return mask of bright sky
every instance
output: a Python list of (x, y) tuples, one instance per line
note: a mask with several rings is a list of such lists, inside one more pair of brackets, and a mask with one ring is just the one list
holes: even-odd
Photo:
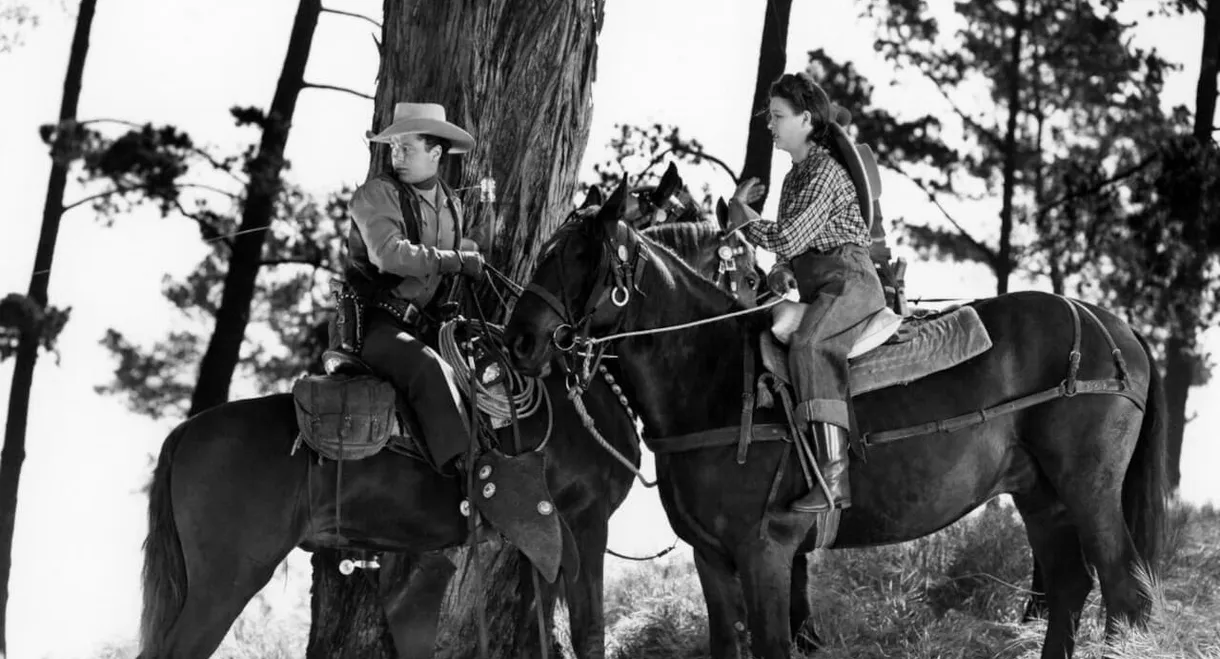
[[(138, 214), (104, 229), (82, 208), (63, 218), (50, 292), (53, 304), (74, 308), (59, 344), (60, 359), (40, 359), (33, 394), (16, 532), (8, 632), (11, 659), (87, 656), (105, 641), (131, 639), (137, 627), (141, 544), (145, 533), (146, 498), (139, 491), (149, 475), (150, 460), (174, 422), (153, 422), (128, 413), (120, 400), (97, 395), (92, 388), (108, 381), (115, 365), (98, 342), (109, 326), (145, 342), (164, 334), (176, 318), (159, 293), (163, 276), (189, 272), (201, 254), (196, 230), (186, 222)], [(234, 128), (227, 111), (232, 105), (268, 105), (283, 57), (296, 2), (102, 0), (97, 9), (79, 116), (176, 123), (201, 141), (233, 151), (244, 146), (253, 134)], [(609, 0), (601, 41), (593, 127), (585, 168), (602, 158), (614, 123), (674, 123), (731, 165), (742, 162), (764, 0)], [(0, 293), (27, 290), (49, 165), (36, 127), (56, 117), (75, 16), (62, 14), (57, 3), (42, 4), (42, 25), (26, 34), (26, 45), (0, 58), (0, 89), (5, 89), (0, 136)], [(295, 181), (320, 192), (363, 180), (367, 159), (361, 135), (369, 125), (370, 103), (352, 96), (308, 89), (301, 96), (288, 149)], [(835, 58), (850, 59), (879, 86), (874, 101), (900, 112), (946, 112), (933, 91), (918, 83), (890, 86), (891, 70), (872, 50), (871, 26), (855, 18), (853, 2), (796, 0), (791, 21), (788, 70), (803, 69), (808, 50), (824, 46)], [(377, 63), (368, 24), (332, 15), (322, 16), (306, 80), (373, 91)], [(1182, 494), (1189, 502), (1220, 501), (1220, 490), (1206, 468), (1220, 463), (1218, 386), (1192, 389), (1189, 408), (1199, 416), (1187, 427)], [(1202, 37), (1202, 19), (1141, 22), (1136, 42), (1186, 66), (1168, 79), (1164, 96), (1170, 104), (1192, 104)], [(653, 492), (637, 487), (612, 524), (612, 548), (642, 554), (668, 546), (672, 536)], [(921, 263), (908, 254), (911, 295), (977, 297), (991, 294), (995, 282), (982, 268)], [(884, 175), (886, 212), (915, 221), (939, 222), (939, 215), (902, 178)], [(998, 204), (953, 208), (981, 237), (994, 236)], [(267, 589), (299, 598), (309, 585), (296, 576), (275, 579)], [(374, 0), (333, 0), (333, 7), (375, 15), (382, 4)], [(0, 364), (0, 404), (7, 408), (12, 362)], [(732, 192), (728, 179), (709, 170), (704, 176), (724, 195)], [(1130, 18), (1142, 20), (1153, 0), (1131, 0)], [(1212, 330), (1206, 342), (1215, 353), (1220, 346), (1220, 332)], [(787, 171), (787, 157), (776, 155), (775, 176)], [(69, 185), (68, 202), (82, 195)], [(1045, 287), (1018, 281), (1016, 287)]]

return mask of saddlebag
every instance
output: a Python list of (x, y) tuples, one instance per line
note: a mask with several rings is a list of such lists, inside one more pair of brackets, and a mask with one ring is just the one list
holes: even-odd
[(336, 460), (358, 460), (374, 455), (385, 447), (392, 435), (400, 432), (396, 412), (396, 391), (390, 383), (377, 377), (365, 375), (351, 377), (310, 375), (300, 378), (292, 387), (301, 440), (325, 458)]

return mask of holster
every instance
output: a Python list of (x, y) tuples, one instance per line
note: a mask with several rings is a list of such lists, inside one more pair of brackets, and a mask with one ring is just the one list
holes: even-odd
[(336, 307), (334, 329), (330, 337), (330, 348), (340, 350), (356, 355), (360, 353), (364, 336), (364, 304), (353, 288), (346, 281), (337, 278), (332, 280), (332, 293), (335, 297)]

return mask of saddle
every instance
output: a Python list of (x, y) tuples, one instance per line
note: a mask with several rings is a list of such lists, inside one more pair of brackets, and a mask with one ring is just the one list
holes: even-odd
[[(321, 458), (341, 461), (366, 459), (386, 449), (437, 467), (429, 454), (413, 409), (402, 399), (392, 384), (376, 376), (364, 361), (348, 352), (331, 350), (323, 354), (324, 375), (302, 376), (292, 387), (300, 431), (294, 451), (304, 442)], [(547, 486), (545, 454), (529, 450), (510, 456), (499, 449), (495, 430), (505, 427), (505, 420), (480, 412), (477, 425), (485, 448), (477, 453), (460, 478), (473, 478), (474, 486), (468, 493), (468, 501), (484, 519), (531, 560), (549, 584), (555, 581), (561, 566), (573, 572), (580, 566), (573, 535), (559, 513)], [(469, 508), (463, 503), (463, 514), (469, 514)]]
[[(851, 392), (853, 396), (888, 387), (908, 383), (955, 366), (988, 350), (992, 345), (988, 332), (973, 307), (960, 306), (937, 312), (923, 311), (904, 318), (888, 308), (882, 309), (863, 321), (864, 329), (848, 354)], [(772, 309), (772, 331), (760, 333), (759, 344), (764, 368), (780, 382), (791, 385), (787, 346), (808, 305), (785, 301)]]

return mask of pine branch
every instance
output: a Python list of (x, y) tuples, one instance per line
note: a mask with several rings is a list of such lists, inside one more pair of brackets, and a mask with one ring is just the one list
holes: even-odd
[[(95, 194), (86, 197), (65, 205), (62, 210), (61, 214), (80, 206), (110, 196), (149, 189), (148, 185), (136, 185), (132, 186), (117, 186), (111, 189)], [(203, 184), (180, 183), (174, 186), (178, 188), (187, 188), (202, 189), (226, 196), (235, 201), (241, 199), (238, 195), (209, 185)]]
[(1150, 166), (1160, 158), (1157, 154), (1147, 157), (1137, 164), (1124, 170), (1120, 171), (1088, 188), (1075, 191), (1060, 198), (1055, 201), (1040, 208), (1038, 212), (1040, 217), (1044, 217), (1051, 211), (1066, 204), (1070, 201), (1095, 194), (1110, 185), (1119, 182), (1136, 174)]
[(883, 166), (905, 177), (917, 186), (940, 211), (943, 215), (964, 238), (975, 248), (988, 257), (990, 263), (994, 263), (997, 257), (994, 250), (981, 242), (966, 230), (948, 211), (943, 205), (934, 191), (921, 181), (894, 163), (886, 162)]
[(347, 93), (369, 100), (374, 100), (373, 96), (357, 91), (348, 88), (323, 84), (316, 84), (307, 82), (302, 85), (303, 89), (311, 88), (336, 91)]
[(664, 156), (674, 152), (683, 153), (707, 160), (717, 165), (725, 171), (733, 180), (735, 184), (739, 182), (738, 176), (730, 166), (720, 159), (705, 152), (705, 151), (688, 146), (684, 144), (671, 144), (671, 146), (657, 154), (644, 169), (641, 176), (663, 160)]
[(967, 114), (948, 94), (945, 90), (943, 84), (936, 79), (935, 75), (928, 71), (924, 71), (925, 75), (933, 82), (938, 91), (949, 104), (956, 114), (971, 128), (980, 134), (995, 146), (1002, 147), (1004, 143), (1002, 139), (990, 129), (984, 126), (972, 117)]
[(233, 247), (233, 242), (220, 233), (218, 227), (201, 214), (188, 211), (176, 198), (172, 203), (183, 216), (196, 222), (199, 226), (205, 242), (220, 242), (224, 245), (231, 251)]
[(322, 7), (321, 12), (324, 13), (328, 13), (355, 18), (366, 21), (379, 29), (382, 29), (382, 25), (373, 19), (367, 16), (361, 14)]
[[(224, 163), (215, 159), (216, 158), (200, 147), (190, 146), (187, 150), (205, 160), (216, 169), (225, 173), (238, 183), (244, 186), (247, 185), (247, 181), (231, 171), (231, 169)], [(133, 128), (144, 128), (147, 124), (141, 124), (127, 120), (111, 118), (96, 118), (77, 122), (77, 125), (83, 126), (88, 124), (97, 123), (104, 123), (121, 125)]]
[(288, 257), (264, 259), (260, 261), (260, 266), (273, 267), (283, 265), (307, 265), (316, 268), (322, 268), (321, 257), (319, 256), (310, 258), (306, 257)]

